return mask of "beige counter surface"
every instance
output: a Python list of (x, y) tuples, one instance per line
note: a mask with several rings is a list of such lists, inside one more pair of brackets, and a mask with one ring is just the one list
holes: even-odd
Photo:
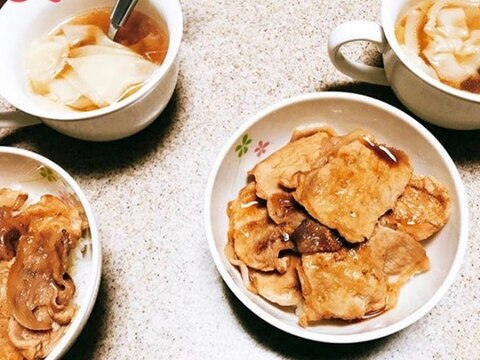
[[(98, 300), (87, 326), (76, 344), (68, 354), (67, 359), (318, 359), (322, 358), (389, 359), (479, 359), (480, 353), (480, 131), (456, 132), (428, 126), (446, 148), (459, 168), (469, 199), (471, 230), (467, 252), (459, 275), (448, 293), (432, 311), (412, 326), (392, 336), (368, 343), (352, 345), (329, 345), (302, 340), (274, 328), (258, 318), (240, 303), (224, 284), (210, 256), (204, 231), (203, 206), (206, 184), (212, 163), (226, 140), (248, 118), (272, 103), (302, 93), (331, 90), (349, 91), (369, 95), (400, 107), (389, 88), (355, 83), (335, 70), (328, 59), (325, 43), (332, 28), (344, 21), (356, 19), (378, 20), (380, 0), (351, 1), (301, 0), (230, 1), (182, 0), (185, 22), (184, 39), (180, 54), (180, 77), (173, 97), (165, 112), (149, 127), (133, 137), (112, 143), (88, 143), (68, 138), (42, 125), (18, 130), (0, 130), (0, 145), (18, 147), (36, 151), (61, 165), (79, 182), (91, 203), (98, 222), (103, 248), (103, 276)], [(369, 46), (367, 58), (377, 59)], [(359, 56), (359, 49), (351, 46), (350, 51)]]

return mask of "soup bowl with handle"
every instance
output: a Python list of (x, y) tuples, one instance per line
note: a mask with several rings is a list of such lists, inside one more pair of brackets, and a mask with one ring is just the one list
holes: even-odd
[[(436, 125), (452, 129), (465, 130), (480, 129), (480, 95), (456, 89), (441, 82), (424, 73), (416, 63), (402, 49), (395, 35), (395, 27), (398, 20), (412, 7), (418, 4), (421, 0), (399, 0), (395, 1), (383, 0), (381, 14), (382, 26), (374, 22), (357, 20), (341, 24), (332, 31), (329, 38), (328, 49), (330, 58), (334, 66), (345, 74), (355, 79), (366, 82), (386, 86), (390, 86), (400, 101), (413, 113), (422, 119)], [(342, 53), (341, 48), (346, 44), (357, 41), (369, 41), (377, 45), (383, 57), (383, 67), (375, 67), (349, 59)]]
[(136, 9), (147, 14), (153, 19), (166, 24), (169, 36), (169, 48), (165, 59), (151, 77), (137, 92), (118, 102), (101, 109), (84, 112), (65, 110), (46, 106), (39, 96), (34, 96), (29, 86), (24, 61), (25, 54), (31, 43), (73, 16), (89, 9), (113, 6), (115, 0), (85, 0), (81, 1), (71, 0), (54, 1), (42, 0), (27, 0), (20, 2), (9, 1), (0, 10), (0, 42), (3, 47), (0, 53), (0, 94), (18, 111), (0, 112), (0, 127), (19, 127), (41, 122), (62, 133), (75, 138), (92, 141), (108, 141), (120, 139), (135, 134), (153, 122), (166, 106), (173, 94), (177, 81), (179, 68), (178, 55), (182, 37), (183, 25), (182, 11), (178, 0), (146, 0), (138, 3)]

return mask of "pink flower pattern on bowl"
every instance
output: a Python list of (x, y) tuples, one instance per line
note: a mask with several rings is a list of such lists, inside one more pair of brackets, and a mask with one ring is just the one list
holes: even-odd
[(267, 141), (260, 140), (258, 143), (257, 148), (256, 146), (255, 150), (254, 150), (258, 157), (259, 157), (266, 152), (266, 148), (271, 144), (269, 143), (271, 142)]

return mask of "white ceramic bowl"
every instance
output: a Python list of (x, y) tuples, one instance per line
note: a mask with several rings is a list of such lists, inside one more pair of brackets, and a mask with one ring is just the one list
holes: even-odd
[[(459, 270), (466, 246), (468, 235), (468, 209), (464, 188), (458, 172), (452, 160), (446, 151), (430, 132), (408, 115), (389, 105), (368, 97), (346, 93), (325, 92), (304, 95), (283, 101), (268, 108), (249, 120), (229, 139), (216, 160), (208, 182), (205, 207), (206, 228), (209, 245), (215, 263), (225, 282), (242, 303), (264, 320), (283, 331), (311, 340), (334, 343), (350, 343), (366, 341), (386, 336), (409, 326), (431, 310), (449, 288)], [(452, 210), (449, 222), (434, 238), (424, 243), (431, 262), (431, 269), (425, 273), (414, 277), (402, 288), (398, 305), (393, 309), (379, 316), (356, 323), (329, 321), (305, 328), (299, 327), (297, 316), (292, 312), (284, 311), (245, 289), (238, 270), (228, 262), (224, 255), (224, 247), (227, 241), (228, 219), (226, 213), (227, 202), (235, 198), (246, 182), (246, 174), (255, 164), (288, 142), (294, 128), (311, 124), (331, 125), (338, 133), (343, 134), (358, 128), (365, 129), (375, 135), (378, 141), (405, 150), (410, 157), (416, 173), (433, 175), (448, 187), (452, 203)], [(240, 148), (248, 150), (240, 156)]]
[[(166, 23), (169, 35), (169, 47), (165, 59), (145, 85), (135, 93), (121, 101), (101, 109), (85, 112), (62, 110), (46, 107), (39, 97), (32, 95), (25, 72), (24, 63), (24, 55), (31, 43), (74, 15), (93, 8), (114, 6), (115, 0), (87, 0), (34, 1), (8, 2), (0, 9), (0, 41), (3, 45), (0, 55), (0, 93), (7, 101), (18, 109), (39, 119), (47, 125), (62, 133), (79, 139), (93, 141), (109, 141), (124, 138), (140, 131), (153, 122), (166, 106), (173, 94), (177, 81), (179, 69), (178, 57), (183, 31), (183, 17), (179, 0), (145, 0), (138, 3), (136, 9), (145, 13), (155, 20)], [(8, 114), (13, 125), (25, 116)], [(26, 119), (27, 123), (34, 121)]]
[(78, 200), (84, 208), (89, 224), (89, 228), (86, 236), (87, 244), (85, 254), (81, 260), (82, 265), (80, 272), (79, 267), (74, 265), (71, 275), (76, 285), (76, 303), (79, 309), (66, 333), (46, 359), (52, 360), (61, 358), (73, 344), (85, 325), (92, 311), (99, 289), (101, 270), (101, 250), (96, 223), (90, 206), (84, 194), (73, 178), (60, 167), (51, 161), (35, 153), (25, 150), (8, 147), (0, 147), (0, 188), (7, 187), (24, 191), (29, 194), (29, 198), (35, 202), (44, 194), (52, 194), (60, 197), (68, 201), (73, 198)]

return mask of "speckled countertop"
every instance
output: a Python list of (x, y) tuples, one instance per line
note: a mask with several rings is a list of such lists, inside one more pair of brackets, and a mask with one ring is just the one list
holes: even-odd
[[(326, 49), (326, 40), (331, 29), (343, 21), (357, 19), (378, 20), (380, 0), (349, 1), (305, 0), (246, 0), (236, 1), (182, 0), (185, 22), (184, 39), (180, 54), (181, 66), (178, 84), (170, 105), (154, 124), (135, 136), (118, 142), (91, 144), (68, 138), (42, 125), (15, 131), (0, 130), (0, 144), (33, 150), (60, 164), (80, 183), (92, 205), (98, 221), (104, 254), (102, 283), (97, 303), (85, 330), (66, 359), (275, 359), (366, 358), (405, 359), (478, 359), (480, 355), (480, 225), (480, 132), (455, 132), (428, 126), (450, 153), (459, 169), (467, 190), (471, 214), (471, 236), (461, 272), (449, 292), (427, 316), (405, 330), (383, 339), (356, 345), (330, 345), (306, 341), (279, 331), (256, 317), (238, 301), (223, 283), (210, 256), (204, 231), (203, 206), (205, 188), (211, 165), (224, 142), (246, 119), (272, 103), (291, 96), (314, 91), (335, 90), (362, 93), (400, 106), (388, 88), (355, 83), (338, 73), (329, 62)], [(370, 48), (366, 48), (368, 58), (376, 59)], [(353, 47), (349, 50), (359, 56), (362, 50)]]

